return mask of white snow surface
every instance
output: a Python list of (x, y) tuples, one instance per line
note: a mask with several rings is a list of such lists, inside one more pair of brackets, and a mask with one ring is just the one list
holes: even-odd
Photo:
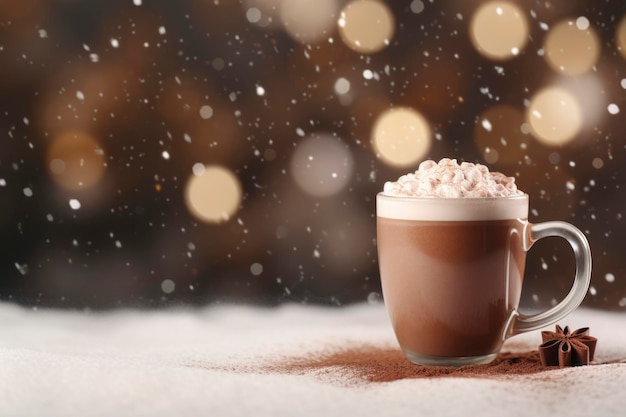
[[(512, 375), (504, 379), (472, 378), (448, 378), (410, 379), (381, 383), (346, 384), (341, 370), (301, 375), (255, 372), (255, 366), (288, 356), (303, 357), (307, 354), (363, 345), (395, 347), (396, 343), (383, 306), (379, 304), (361, 304), (338, 308), (292, 305), (269, 308), (233, 305), (151, 311), (127, 310), (107, 312), (85, 312), (49, 309), (34, 310), (10, 304), (0, 304), (0, 416), (256, 416), (464, 416), (523, 416), (564, 414), (568, 416), (623, 416), (626, 409), (626, 315), (586, 309), (577, 310), (560, 323), (573, 329), (589, 326), (591, 335), (598, 338), (595, 365), (546, 371), (551, 374)], [(540, 342), (540, 332), (536, 331), (510, 338), (510, 349), (535, 349)], [(235, 371), (245, 364), (247, 372)]]

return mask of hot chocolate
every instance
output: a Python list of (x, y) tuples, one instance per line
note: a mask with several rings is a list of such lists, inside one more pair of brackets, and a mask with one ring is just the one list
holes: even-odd
[(383, 294), (389, 306), (389, 314), (400, 344), (406, 349), (431, 356), (479, 356), (497, 353), (503, 341), (509, 319), (518, 304), (524, 269), (525, 254), (518, 242), (522, 224), (515, 220), (451, 222), (412, 221), (380, 218), (378, 228), (381, 276), (395, 276), (392, 280), (383, 280)]
[[(527, 197), (505, 198), (471, 202), (460, 199), (449, 200), (437, 199), (423, 202), (420, 210), (410, 210), (408, 205), (414, 206), (414, 200), (409, 198), (381, 196), (378, 201), (378, 252), (384, 299), (399, 342), (408, 356), (457, 357), (495, 357), (507, 335), (513, 314), (518, 305), (524, 271), (525, 255), (522, 242), (528, 203)], [(450, 204), (454, 205), (453, 213), (447, 213)], [(436, 207), (445, 200), (446, 207)]]
[[(496, 357), (505, 339), (514, 334), (539, 328), (555, 322), (579, 305), (586, 293), (590, 281), (591, 259), (588, 244), (583, 234), (573, 226), (563, 222), (554, 222), (532, 225), (527, 222), (529, 200), (527, 195), (517, 189), (514, 178), (491, 172), (484, 166), (445, 159), (438, 162), (424, 161), (415, 173), (402, 176), (395, 182), (389, 182), (377, 197), (377, 243), (383, 295), (390, 319), (400, 345), (408, 358), (414, 362), (426, 365), (460, 365), (489, 362)], [(526, 254), (534, 241), (547, 236), (559, 236), (568, 240), (576, 255), (577, 268), (574, 287), (564, 301), (548, 311), (534, 316), (522, 316), (517, 311), (522, 285)]]

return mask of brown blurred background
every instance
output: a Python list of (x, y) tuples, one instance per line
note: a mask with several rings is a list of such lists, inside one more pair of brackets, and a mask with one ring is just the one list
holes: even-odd
[[(24, 304), (80, 308), (171, 305), (239, 301), (268, 304), (290, 301), (339, 305), (381, 299), (376, 256), (374, 196), (384, 183), (416, 168), (422, 159), (448, 157), (484, 164), (517, 178), (517, 184), (531, 196), (532, 222), (560, 219), (575, 223), (590, 239), (594, 262), (592, 283), (585, 306), (626, 311), (625, 208), (626, 162), (626, 3), (605, 1), (424, 1), (383, 2), (372, 0), (20, 0), (0, 0), (0, 299)], [(552, 239), (538, 243), (530, 253), (522, 305), (528, 309), (552, 305), (568, 291), (574, 269), (568, 246)]]

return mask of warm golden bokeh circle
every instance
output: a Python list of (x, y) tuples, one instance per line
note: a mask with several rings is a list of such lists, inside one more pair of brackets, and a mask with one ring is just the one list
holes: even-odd
[(600, 55), (600, 43), (599, 38), (594, 29), (590, 27), (583, 29), (579, 28), (586, 26), (577, 25), (575, 21), (570, 19), (562, 21), (553, 26), (546, 36), (544, 44), (544, 54), (546, 61), (551, 68), (558, 73), (566, 75), (579, 75), (587, 72), (594, 66)]
[(400, 167), (408, 167), (423, 159), (430, 149), (432, 138), (429, 123), (423, 115), (411, 108), (393, 108), (379, 115), (373, 127), (371, 135), (374, 149), (378, 157), (388, 165)]
[(72, 130), (63, 132), (56, 136), (48, 147), (46, 157), (48, 170), (53, 180), (59, 185), (69, 190), (84, 190), (93, 186), (101, 180), (105, 170), (105, 158), (104, 151), (99, 141), (88, 133), (80, 130)]
[(338, 9), (338, 5), (336, 0), (290, 0), (279, 2), (279, 16), (284, 28), (291, 37), (300, 42), (305, 44), (318, 42), (330, 35), (334, 29), (335, 22)]
[(339, 32), (344, 43), (350, 48), (357, 52), (370, 54), (377, 52), (389, 45), (395, 31), (395, 18), (387, 5), (380, 1), (376, 0), (354, 0), (346, 5), (341, 12), (338, 22)]
[(194, 172), (189, 178), (185, 190), (185, 200), (188, 210), (198, 219), (204, 222), (211, 223), (221, 223), (229, 220), (238, 211), (242, 198), (242, 189), (239, 181), (236, 175), (230, 170), (221, 166), (215, 165), (207, 165), (201, 170), (194, 166)]
[(547, 87), (539, 92), (531, 98), (529, 106), (527, 110), (526, 117), (534, 137), (539, 141), (550, 146), (562, 146), (568, 143), (578, 134), (582, 127), (583, 123), (583, 113), (580, 105), (575, 96), (563, 88), (559, 87)]
[(496, 60), (505, 60), (517, 56), (523, 49), (528, 41), (529, 29), (526, 16), (520, 8), (513, 3), (502, 1), (491, 1), (480, 6), (475, 12), (470, 23), (470, 38), (475, 48), (485, 57)]

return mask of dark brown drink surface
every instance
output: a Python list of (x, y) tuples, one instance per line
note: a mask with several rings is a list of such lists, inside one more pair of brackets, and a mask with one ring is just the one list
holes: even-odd
[(518, 305), (524, 271), (525, 255), (521, 242), (522, 223), (518, 220), (474, 221), (421, 221), (392, 219), (377, 217), (378, 252), (384, 300), (396, 335), (401, 346), (418, 354), (445, 357), (478, 356), (495, 353), (500, 349), (509, 318)]

